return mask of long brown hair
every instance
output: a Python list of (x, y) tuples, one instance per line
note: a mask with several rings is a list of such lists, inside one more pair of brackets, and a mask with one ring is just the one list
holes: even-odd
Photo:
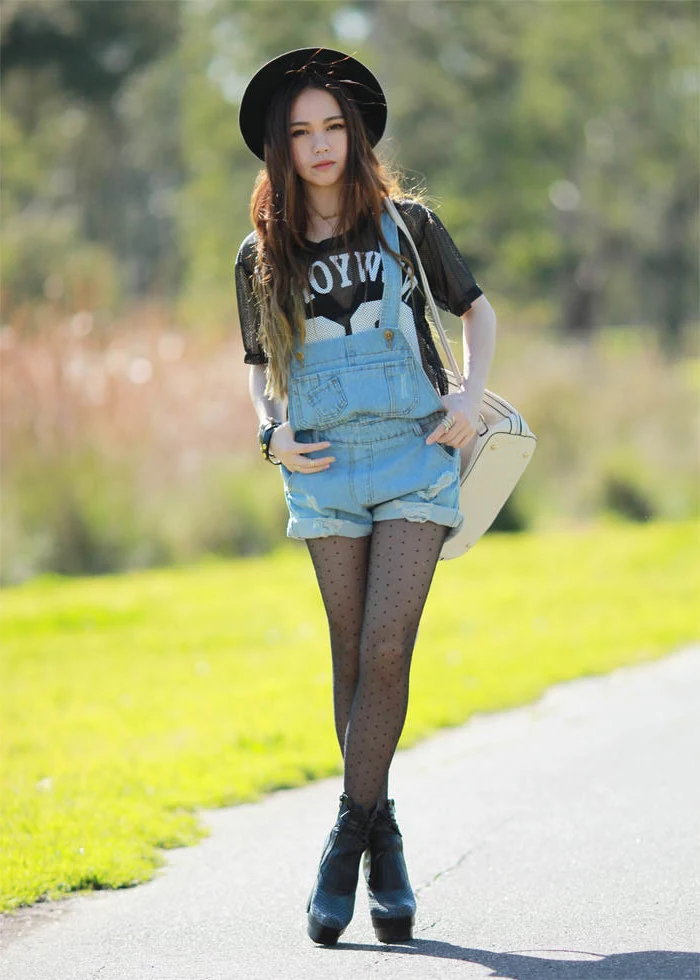
[(369, 218), (373, 223), (379, 240), (403, 265), (411, 265), (390, 249), (381, 229), (382, 201), (384, 197), (406, 197), (397, 178), (374, 154), (359, 110), (344, 86), (323, 74), (307, 70), (277, 91), (270, 104), (266, 121), (265, 166), (258, 174), (251, 199), (250, 214), (257, 236), (254, 288), (260, 312), (260, 340), (268, 359), (266, 395), (283, 399), (287, 394), (288, 368), (295, 330), (303, 343), (305, 318), (303, 291), (310, 252), (306, 244), (307, 214), (303, 182), (297, 173), (293, 162), (289, 133), (291, 107), (298, 95), (308, 87), (327, 90), (338, 102), (347, 127), (348, 145), (345, 171), (340, 200), (338, 227), (343, 228), (345, 244), (349, 250), (362, 218)]

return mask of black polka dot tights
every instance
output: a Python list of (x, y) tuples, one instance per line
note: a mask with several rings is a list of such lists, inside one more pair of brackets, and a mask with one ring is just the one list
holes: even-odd
[(371, 536), (360, 538), (336, 536), (306, 539), (329, 623), (333, 672), (334, 711), (337, 736), (344, 757), (345, 791), (355, 802), (367, 807), (388, 796), (388, 770), (405, 721), (408, 700), (410, 667), (417, 630), (447, 529), (434, 523), (395, 519), (375, 522)]

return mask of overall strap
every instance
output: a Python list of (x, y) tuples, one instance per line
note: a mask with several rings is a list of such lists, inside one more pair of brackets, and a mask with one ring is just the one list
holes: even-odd
[(385, 202), (386, 213), (390, 215), (397, 228), (396, 234), (397, 238), (399, 227), (406, 237), (411, 248), (415, 265), (421, 280), (426, 301), (426, 307), (430, 312), (434, 325), (442, 344), (452, 373), (452, 377), (448, 374), (448, 380), (454, 388), (461, 390), (463, 384), (462, 379), (462, 373), (457, 363), (442, 325), (439, 311), (434, 299), (417, 247), (402, 217), (394, 204), (390, 199), (386, 197)]
[[(382, 261), (383, 279), (383, 288), (378, 327), (383, 332), (387, 329), (397, 329), (399, 320), (403, 273), (400, 265), (380, 241), (379, 246)], [(391, 249), (395, 252), (399, 253), (399, 237), (397, 225), (388, 212), (383, 209), (381, 217), (381, 225), (383, 233)], [(295, 333), (293, 346), (292, 357), (303, 363), (303, 346)]]
[[(389, 328), (394, 329), (398, 327), (401, 298), (402, 282), (402, 270), (398, 262), (386, 249), (380, 241), (380, 250), (382, 259), (383, 281), (383, 292), (379, 324), (379, 328), (382, 332)], [(390, 248), (395, 252), (399, 253), (399, 238), (397, 225), (387, 211), (383, 209), (381, 219), (381, 228)]]

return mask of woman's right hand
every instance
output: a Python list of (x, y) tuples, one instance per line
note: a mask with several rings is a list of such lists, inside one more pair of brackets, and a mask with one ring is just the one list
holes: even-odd
[(274, 429), (270, 440), (269, 449), (270, 454), (280, 461), (287, 469), (293, 472), (313, 473), (328, 469), (331, 463), (335, 462), (335, 457), (329, 456), (313, 459), (308, 459), (305, 454), (327, 448), (331, 445), (329, 441), (314, 443), (300, 443), (295, 441), (291, 424), (287, 421)]

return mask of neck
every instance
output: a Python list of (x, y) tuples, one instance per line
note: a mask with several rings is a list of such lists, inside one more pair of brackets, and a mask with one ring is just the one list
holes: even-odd
[(338, 188), (334, 187), (306, 187), (306, 203), (309, 220), (314, 222), (324, 218), (336, 219), (340, 209), (340, 196)]

